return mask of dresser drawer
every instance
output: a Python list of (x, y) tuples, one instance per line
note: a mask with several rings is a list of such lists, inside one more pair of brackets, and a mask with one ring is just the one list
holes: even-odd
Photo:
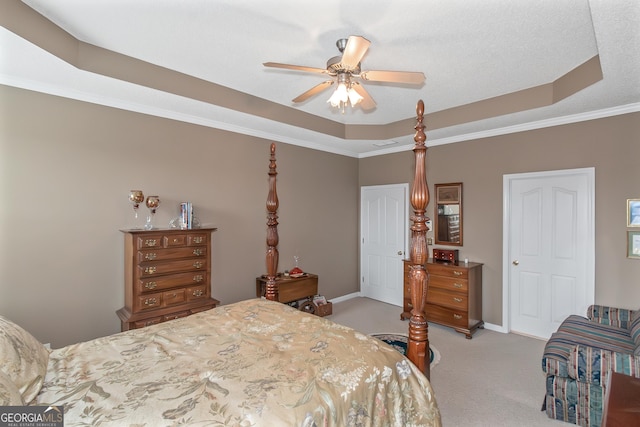
[(427, 303), (425, 308), (425, 312), (428, 321), (439, 323), (449, 326), (465, 328), (469, 327), (468, 313), (465, 311), (461, 311)]
[(134, 307), (134, 309), (141, 310), (147, 310), (161, 307), (162, 303), (162, 293), (154, 293), (143, 296), (137, 297), (137, 307)]
[(173, 235), (165, 236), (163, 238), (163, 246), (167, 248), (174, 247), (185, 246), (187, 242), (187, 235), (185, 234), (171, 234)]
[(207, 234), (205, 233), (192, 233), (187, 236), (187, 245), (190, 246), (195, 246), (202, 245), (207, 243)]
[(186, 301), (185, 289), (175, 289), (173, 290), (167, 291), (162, 294), (162, 306), (168, 306), (182, 303)]
[(208, 297), (207, 287), (206, 285), (202, 285), (200, 286), (196, 286), (187, 288), (186, 291), (186, 295), (187, 301), (192, 301)]
[(154, 248), (163, 248), (163, 236), (155, 234), (156, 235), (141, 235), (136, 237), (136, 245), (137, 249)]
[(454, 265), (450, 264), (444, 264), (440, 265), (436, 263), (431, 263), (427, 265), (427, 270), (430, 275), (434, 275), (441, 276), (464, 279), (468, 279), (468, 269), (463, 267), (458, 267)]
[(137, 253), (137, 262), (141, 263), (153, 261), (159, 261), (177, 259), (197, 257), (205, 257), (207, 254), (207, 248), (203, 246), (201, 247), (187, 247), (163, 249), (160, 248), (156, 249), (149, 249), (139, 250)]
[(462, 293), (451, 292), (436, 288), (429, 288), (427, 294), (427, 303), (434, 304), (455, 309), (459, 311), (468, 312), (468, 297), (466, 294)]
[(160, 323), (163, 321), (162, 317), (156, 317), (147, 319), (137, 321), (133, 323), (133, 328), (135, 329), (142, 328), (156, 324)]
[(182, 312), (173, 313), (165, 315), (162, 317), (162, 321), (167, 321), (174, 320), (180, 318), (189, 316), (192, 313), (189, 311), (180, 311)]
[(457, 278), (445, 276), (431, 275), (429, 277), (429, 288), (437, 288), (441, 289), (467, 293), (469, 288), (467, 279)]
[(139, 294), (174, 288), (180, 286), (184, 286), (195, 285), (208, 282), (207, 272), (192, 272), (175, 274), (142, 279), (137, 282), (136, 292)]
[(137, 272), (140, 277), (146, 277), (184, 271), (199, 270), (206, 271), (207, 267), (207, 259), (203, 258), (191, 259), (171, 261), (161, 262), (151, 262), (147, 264), (137, 266)]

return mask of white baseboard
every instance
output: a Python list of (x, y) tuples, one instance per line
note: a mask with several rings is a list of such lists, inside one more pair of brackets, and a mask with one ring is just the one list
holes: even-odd
[(330, 300), (333, 303), (337, 303), (345, 301), (350, 299), (355, 298), (362, 296), (360, 292), (357, 292), (349, 294), (343, 296), (337, 297)]
[(485, 323), (484, 326), (485, 329), (498, 332), (504, 333), (508, 333), (509, 331), (504, 327), (500, 325), (497, 325), (489, 323)]

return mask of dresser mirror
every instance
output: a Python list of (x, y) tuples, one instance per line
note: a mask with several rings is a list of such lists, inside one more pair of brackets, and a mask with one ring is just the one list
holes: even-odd
[(455, 246), (462, 246), (463, 238), (463, 219), (462, 196), (462, 183), (447, 183), (445, 184), (435, 184), (435, 195), (436, 209), (434, 221), (434, 230), (435, 244)]

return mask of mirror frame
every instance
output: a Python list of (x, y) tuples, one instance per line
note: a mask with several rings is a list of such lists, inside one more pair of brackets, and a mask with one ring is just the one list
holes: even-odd
[[(434, 187), (435, 198), (434, 211), (434, 240), (436, 245), (459, 246), (463, 246), (463, 225), (462, 182), (452, 183), (435, 184)], [(440, 239), (439, 227), (443, 227), (443, 223), (439, 219), (440, 215), (438, 213), (440, 205), (458, 205), (459, 214), (459, 241), (455, 242)]]

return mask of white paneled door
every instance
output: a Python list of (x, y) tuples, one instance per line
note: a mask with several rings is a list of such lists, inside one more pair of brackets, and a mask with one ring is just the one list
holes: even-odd
[(594, 300), (594, 170), (583, 169), (522, 174), (505, 176), (505, 230), (507, 246), (505, 250), (505, 274), (507, 278), (509, 325), (511, 331), (546, 339), (557, 329), (560, 323), (570, 314), (585, 315), (587, 308)]
[(361, 187), (361, 295), (398, 306), (402, 306), (403, 300), (403, 260), (405, 255), (408, 232), (408, 184), (371, 186)]

